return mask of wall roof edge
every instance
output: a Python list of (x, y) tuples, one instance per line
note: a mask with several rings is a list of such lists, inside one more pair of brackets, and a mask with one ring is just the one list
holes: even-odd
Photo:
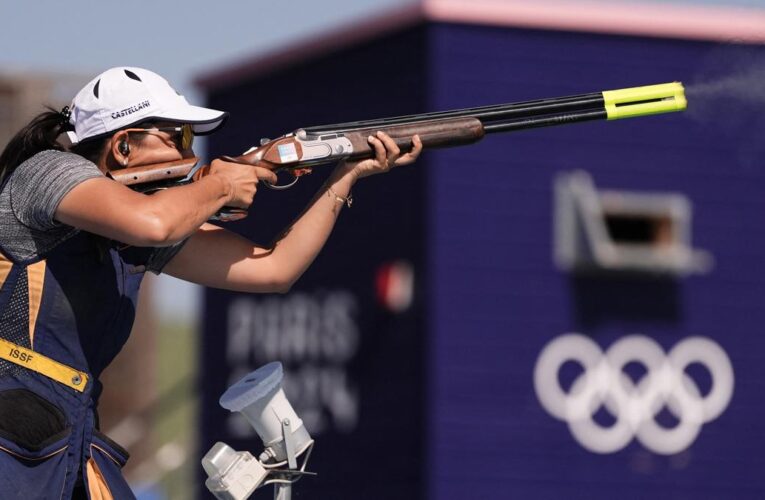
[(281, 48), (257, 54), (249, 58), (202, 73), (193, 82), (204, 90), (214, 90), (250, 78), (374, 39), (426, 22), (451, 23), (584, 32), (734, 43), (765, 44), (765, 9), (734, 7), (627, 2), (602, 0), (582, 0), (573, 4), (568, 0), (471, 0), (470, 4), (464, 0), (423, 0), (419, 2), (335, 27), (325, 32), (299, 39)]

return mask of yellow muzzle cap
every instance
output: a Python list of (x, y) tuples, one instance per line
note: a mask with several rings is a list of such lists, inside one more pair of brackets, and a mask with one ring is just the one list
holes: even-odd
[(656, 114), (686, 110), (687, 104), (683, 85), (679, 82), (669, 83), (622, 89), (602, 92), (606, 111), (609, 120)]

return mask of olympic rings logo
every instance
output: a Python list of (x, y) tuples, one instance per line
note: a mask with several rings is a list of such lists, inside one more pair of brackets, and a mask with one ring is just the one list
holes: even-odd
[[(666, 354), (656, 342), (646, 336), (633, 335), (617, 340), (604, 354), (595, 342), (583, 335), (567, 334), (554, 339), (544, 347), (536, 363), (534, 374), (534, 386), (541, 405), (553, 416), (568, 423), (571, 434), (584, 448), (595, 453), (607, 454), (621, 450), (635, 438), (648, 449), (656, 453), (669, 455), (685, 450), (695, 441), (703, 424), (715, 419), (727, 408), (733, 393), (734, 379), (732, 365), (725, 351), (715, 341), (700, 337), (690, 337), (678, 343)], [(712, 381), (711, 391), (703, 397), (696, 383), (686, 372), (686, 367), (698, 362), (709, 371)], [(567, 393), (559, 384), (559, 372), (566, 361), (578, 362), (585, 370), (573, 382)], [(665, 406), (678, 419), (678, 424), (671, 428), (663, 427), (655, 419)], [(641, 363), (647, 371), (636, 383), (623, 369), (631, 362)], [(615, 419), (613, 426), (602, 426), (592, 418), (603, 405)]]

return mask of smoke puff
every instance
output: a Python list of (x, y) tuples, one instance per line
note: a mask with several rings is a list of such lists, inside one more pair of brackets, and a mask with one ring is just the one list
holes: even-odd
[(761, 165), (765, 160), (765, 52), (760, 48), (730, 45), (719, 48), (709, 56), (703, 68), (690, 84), (686, 85), (686, 96), (688, 101), (687, 116), (703, 125), (711, 125), (715, 131), (728, 136), (738, 137), (738, 161), (746, 165)]

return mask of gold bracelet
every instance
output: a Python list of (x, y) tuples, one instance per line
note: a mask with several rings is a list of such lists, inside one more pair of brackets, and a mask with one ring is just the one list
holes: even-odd
[(347, 197), (342, 197), (337, 194), (330, 185), (328, 188), (328, 196), (334, 196), (336, 201), (338, 201), (344, 204), (349, 208), (353, 205), (353, 197), (350, 192)]

